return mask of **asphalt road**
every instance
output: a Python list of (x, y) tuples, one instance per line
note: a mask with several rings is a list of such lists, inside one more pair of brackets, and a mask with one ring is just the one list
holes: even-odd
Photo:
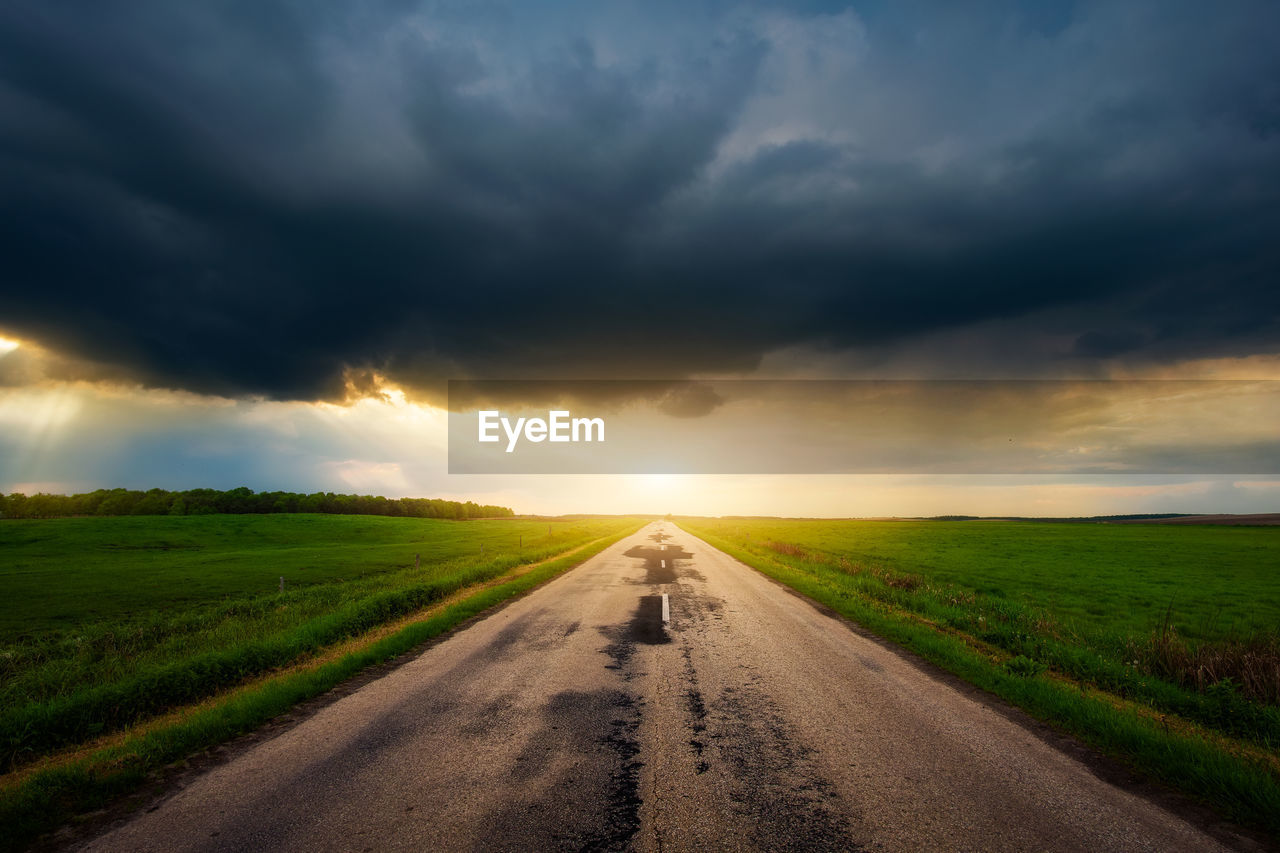
[(90, 850), (648, 850), (1218, 850), (1224, 843), (1156, 802), (1108, 780), (1112, 775), (1011, 711), (846, 625), (671, 524), (656, 523), (279, 734), (249, 748), (89, 843)]

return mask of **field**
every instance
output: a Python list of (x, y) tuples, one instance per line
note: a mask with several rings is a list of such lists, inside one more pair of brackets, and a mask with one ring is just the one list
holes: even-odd
[(0, 581), (6, 590), (0, 609), (0, 764), (11, 771), (48, 753), (123, 728), (314, 655), (329, 646), (428, 605), (460, 589), (635, 528), (630, 520), (531, 521), (513, 520), (452, 521), (333, 515), (217, 515), (188, 517), (80, 518), (0, 522)]
[(287, 590), (321, 584), (344, 583), (412, 567), (416, 554), (429, 571), (437, 571), (445, 562), (478, 555), (483, 545), (487, 557), (520, 553), (521, 538), (528, 554), (560, 546), (589, 533), (587, 525), (504, 519), (475, 522), (312, 514), (123, 517), (6, 521), (0, 524), (0, 576), (7, 593), (0, 605), (0, 645), (94, 622), (136, 619), (150, 611), (197, 607), (228, 598), (241, 598), (276, 592), (283, 575)]
[(861, 625), (1098, 746), (1148, 774), (1201, 797), (1244, 822), (1280, 831), (1280, 622), (1280, 528), (977, 521), (874, 521), (682, 519), (679, 525), (761, 571), (844, 614)]
[(1180, 635), (1191, 640), (1245, 637), (1280, 627), (1280, 529), (1261, 527), (1084, 524), (995, 521), (724, 521), (694, 523), (696, 528), (735, 540), (758, 550), (770, 542), (794, 544), (815, 555), (922, 579), (930, 584), (952, 584), (991, 599), (1003, 599), (1044, 611), (1069, 631), (1115, 631), (1144, 635), (1162, 628), (1167, 615)]

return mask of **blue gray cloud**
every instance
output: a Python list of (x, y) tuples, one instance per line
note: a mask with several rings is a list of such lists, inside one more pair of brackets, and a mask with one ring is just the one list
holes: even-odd
[[(1280, 340), (1280, 53), (1280, 8), (1269, 2), (1036, 2), (803, 4), (472, 4), (400, 2), (18, 3), (0, 9), (0, 331), (34, 340), (70, 360), (159, 387), (286, 399), (335, 399), (371, 370), (418, 389), (447, 376), (669, 376), (754, 369), (766, 353), (800, 346), (871, 354), (909, 347), (922, 336), (1014, 321), (1032, 353), (1078, 365), (1274, 353)], [(982, 339), (933, 357), (962, 365)]]

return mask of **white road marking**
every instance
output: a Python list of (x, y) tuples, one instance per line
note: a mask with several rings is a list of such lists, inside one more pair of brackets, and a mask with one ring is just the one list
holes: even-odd
[(666, 562), (664, 558), (662, 561), (661, 559), (661, 568), (665, 569), (666, 567)]
[(668, 623), (670, 621), (669, 602), (668, 594), (662, 594), (662, 619), (664, 623)]

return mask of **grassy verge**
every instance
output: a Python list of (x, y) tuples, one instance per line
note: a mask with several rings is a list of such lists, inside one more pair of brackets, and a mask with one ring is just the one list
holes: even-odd
[[(141, 525), (136, 519), (74, 519), (0, 524), (10, 562), (0, 573), (16, 578), (45, 577), (39, 593), (7, 600), (0, 610), (31, 611), (26, 632), (0, 649), (0, 771), (14, 770), (50, 752), (133, 724), (315, 654), (324, 648), (440, 600), (459, 589), (502, 575), (514, 567), (535, 563), (625, 527), (620, 521), (538, 523), (505, 520), (460, 522), (334, 517), (225, 517), (159, 520)], [(77, 617), (92, 605), (92, 620)], [(288, 582), (277, 592), (277, 573)], [(174, 601), (175, 589), (190, 598)]]
[(0, 838), (0, 850), (21, 850), (39, 835), (140, 786), (151, 773), (196, 752), (252, 730), (301, 701), (323, 693), (367, 667), (402, 654), (495, 605), (527, 591), (577, 565), (640, 527), (636, 522), (565, 553), (532, 565), (524, 564), (471, 588), (456, 589), (456, 599), (431, 609), (390, 632), (373, 632), (366, 642), (356, 642), (340, 656), (322, 656), (310, 665), (299, 665), (186, 711), (175, 713), (159, 724), (144, 725), (97, 748), (75, 750), (63, 760), (52, 757), (0, 780), (0, 823), (6, 830)]
[(927, 583), (923, 577), (849, 562), (841, 553), (811, 551), (800, 545), (762, 538), (751, 524), (681, 521), (682, 528), (758, 570), (838, 612), (876, 634), (912, 650), (928, 660), (1119, 759), (1141, 773), (1201, 799), (1235, 821), (1280, 836), (1280, 757), (1276, 752), (1278, 726), (1275, 706), (1242, 698), (1236, 690), (1192, 691), (1129, 666), (1117, 666), (1101, 651), (1062, 636), (1040, 610), (998, 597), (985, 596), (953, 584)]

